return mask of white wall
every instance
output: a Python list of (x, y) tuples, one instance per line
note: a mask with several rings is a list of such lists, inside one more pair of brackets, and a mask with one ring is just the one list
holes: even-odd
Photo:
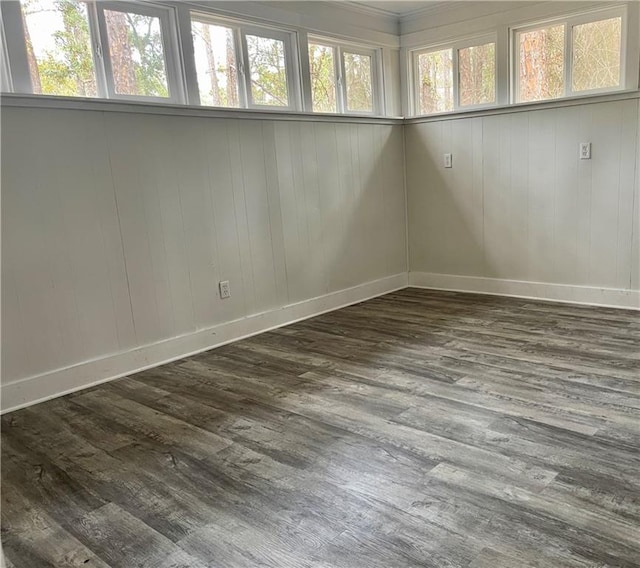
[[(638, 141), (639, 99), (632, 99), (466, 118), (434, 120), (405, 126), (409, 228), (410, 284), (529, 295), (569, 300), (640, 306), (639, 287), (640, 228), (638, 223), (640, 158)], [(592, 160), (578, 160), (579, 142), (592, 142)], [(453, 153), (453, 169), (443, 169), (443, 153)]]
[[(64, 391), (213, 344), (235, 333), (217, 332), (215, 326), (253, 314), (278, 312), (282, 307), (381, 279), (382, 285), (337, 298), (335, 302), (351, 300), (406, 283), (405, 202), (403, 180), (402, 125), (208, 118), (130, 113), (2, 107), (2, 385), (4, 409)], [(242, 334), (332, 305), (334, 300), (239, 329)], [(150, 353), (141, 347), (198, 334), (196, 344), (184, 340)], [(230, 280), (233, 297), (221, 301), (217, 295), (218, 280)], [(136, 357), (118, 361), (118, 354), (135, 353)]]

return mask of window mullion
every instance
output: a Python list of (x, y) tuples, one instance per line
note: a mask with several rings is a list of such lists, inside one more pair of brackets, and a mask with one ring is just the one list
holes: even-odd
[(177, 38), (177, 53), (178, 61), (182, 63), (180, 70), (182, 74), (180, 78), (184, 87), (184, 98), (187, 104), (194, 105), (200, 105), (200, 95), (198, 85), (195, 59), (190, 10), (185, 6), (178, 3), (175, 7), (175, 14)]
[(452, 87), (453, 91), (453, 100), (454, 110), (459, 110), (461, 106), (460, 101), (460, 87), (459, 89), (460, 81), (459, 56), (459, 45), (454, 45), (451, 47), (452, 51), (452, 76), (453, 83)]
[(334, 46), (334, 66), (335, 80), (336, 102), (336, 111), (339, 113), (344, 113), (346, 109), (345, 96), (344, 91), (343, 68), (342, 57), (343, 59), (342, 49), (338, 46)]
[(573, 50), (572, 43), (573, 28), (570, 22), (564, 22), (565, 38), (565, 50), (564, 73), (564, 79), (565, 83), (564, 96), (569, 96), (573, 93), (572, 80), (572, 52)]
[(109, 94), (107, 85), (106, 72), (104, 60), (104, 49), (105, 39), (102, 34), (98, 19), (97, 7), (95, 2), (87, 3), (87, 9), (92, 50), (92, 54), (95, 68), (97, 93), (100, 98), (108, 98)]
[(239, 83), (239, 95), (243, 108), (252, 108), (252, 103), (251, 96), (250, 69), (248, 57), (248, 53), (245, 30), (240, 29), (234, 29), (234, 33), (236, 37), (236, 44), (238, 67), (238, 72), (242, 79)]
[(114, 79), (106, 23), (104, 13), (104, 7), (95, 2), (95, 24), (97, 31), (96, 37), (99, 42), (97, 46), (97, 51), (99, 52), (100, 66), (104, 90), (106, 98), (116, 98)]
[(309, 56), (309, 40), (307, 32), (300, 32), (298, 35), (298, 55), (300, 80), (302, 91), (302, 110), (308, 112), (312, 112), (313, 108), (311, 76), (311, 66)]

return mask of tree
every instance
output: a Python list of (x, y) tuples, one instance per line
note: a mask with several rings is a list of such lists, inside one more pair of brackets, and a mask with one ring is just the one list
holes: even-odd
[(116, 93), (133, 95), (167, 97), (168, 91), (162, 38), (159, 18), (128, 12), (105, 10), (105, 17)]
[[(194, 46), (198, 69), (198, 75), (201, 103), (209, 105), (235, 107), (239, 106), (237, 74), (233, 30), (228, 27), (195, 21), (192, 24), (194, 40)], [(202, 65), (206, 62), (205, 77), (202, 77)]]
[(336, 112), (337, 109), (336, 102), (335, 70), (334, 65), (334, 48), (322, 45), (310, 43), (309, 48), (310, 75), (311, 81), (312, 98), (313, 110), (317, 112)]
[(560, 25), (531, 31), (521, 34), (520, 39), (520, 99), (524, 101), (532, 101), (559, 97), (564, 94), (564, 27)]
[(459, 78), (460, 102), (461, 106), (487, 103), (495, 101), (495, 43), (490, 43), (459, 49)]
[(252, 98), (254, 103), (259, 105), (288, 106), (288, 93), (284, 49), (284, 41), (252, 35), (246, 35)]
[(453, 110), (453, 92), (452, 49), (420, 54), (418, 58), (419, 100), (421, 113), (426, 114)]
[[(86, 9), (83, 3), (66, 0), (57, 0), (53, 3), (34, 0), (28, 0), (22, 2), (23, 18), (27, 48), (27, 53), (33, 89), (35, 93), (65, 95), (96, 96), (97, 92), (88, 21)], [(58, 14), (63, 25), (52, 32), (56, 49), (46, 51), (38, 57), (35, 52), (29, 29), (30, 18), (43, 14)], [(57, 21), (51, 18), (52, 23)]]
[(346, 88), (347, 104), (348, 110), (359, 111), (369, 111), (373, 109), (372, 88), (371, 63), (371, 56), (363, 55), (345, 52), (343, 53)]

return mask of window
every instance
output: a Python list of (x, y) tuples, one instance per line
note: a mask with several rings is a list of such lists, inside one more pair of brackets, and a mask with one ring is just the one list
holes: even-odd
[(520, 33), (518, 37), (518, 59), (519, 65), (518, 84), (519, 102), (536, 101), (560, 97), (564, 92), (564, 64), (565, 42), (565, 30), (564, 25), (547, 27)]
[(585, 14), (546, 24), (517, 29), (514, 33), (516, 58), (514, 62), (515, 88), (514, 102), (531, 102), (593, 92), (616, 90), (624, 86), (622, 59), (623, 45), (623, 8)]
[(299, 78), (294, 58), (295, 37), (293, 33), (277, 29), (249, 26), (237, 21), (214, 18), (202, 13), (192, 13), (191, 20), (195, 63), (200, 104), (219, 107), (284, 109), (290, 110), (299, 108)]
[(201, 105), (227, 107), (240, 107), (238, 75), (234, 32), (233, 28), (209, 23), (193, 19), (192, 24), (194, 51), (200, 101)]
[(167, 99), (178, 102), (183, 98), (177, 60), (177, 48), (170, 9), (147, 5), (134, 5), (115, 2), (97, 2), (96, 6), (102, 41), (102, 56), (104, 63), (108, 96), (115, 98), (132, 98), (144, 100)]
[(485, 44), (472, 46), (460, 49), (458, 53), (460, 106), (470, 106), (488, 104), (495, 102), (496, 98), (495, 53), (495, 42), (490, 42)]
[(3, 28), (13, 30), (7, 38), (7, 49), (13, 58), (10, 62), (13, 82), (20, 85), (20, 90), (47, 95), (182, 101), (184, 96), (177, 45), (176, 22), (173, 8), (135, 3), (85, 0), (22, 0), (19, 4), (3, 9)]
[(466, 107), (484, 106), (496, 103), (496, 41), (487, 39), (483, 41), (479, 40), (460, 42), (450, 46), (421, 50), (413, 52), (414, 104), (415, 113), (423, 115), (457, 110)]
[(619, 86), (621, 77), (621, 52), (622, 18), (618, 17), (573, 26), (572, 49), (572, 90), (578, 92)]
[(248, 90), (252, 106), (290, 107), (290, 96), (288, 87), (287, 70), (286, 39), (254, 34), (245, 34), (247, 58), (247, 72)]
[(418, 66), (418, 89), (419, 114), (428, 114), (454, 110), (453, 95), (453, 70), (452, 49), (417, 54)]
[(368, 114), (375, 113), (377, 108), (376, 97), (376, 54), (374, 50), (337, 44), (328, 39), (309, 38), (309, 57), (312, 111), (317, 112)]
[(94, 97), (98, 95), (97, 88), (96, 72), (93, 58), (87, 4), (64, 0), (53, 2), (49, 0), (30, 0), (22, 3), (24, 33), (29, 71), (33, 93), (37, 94)]
[(309, 56), (312, 104), (312, 109), (314, 112), (337, 113), (337, 77), (335, 48), (331, 46), (321, 44), (313, 41), (309, 41)]
[(371, 113), (374, 109), (373, 98), (372, 56), (360, 53), (355, 53), (343, 51), (343, 72), (345, 88), (346, 111)]

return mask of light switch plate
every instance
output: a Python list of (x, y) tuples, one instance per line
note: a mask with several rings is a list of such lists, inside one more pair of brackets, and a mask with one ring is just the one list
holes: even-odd
[(447, 168), (452, 168), (452, 155), (451, 153), (447, 153), (445, 154), (444, 155), (444, 167)]

